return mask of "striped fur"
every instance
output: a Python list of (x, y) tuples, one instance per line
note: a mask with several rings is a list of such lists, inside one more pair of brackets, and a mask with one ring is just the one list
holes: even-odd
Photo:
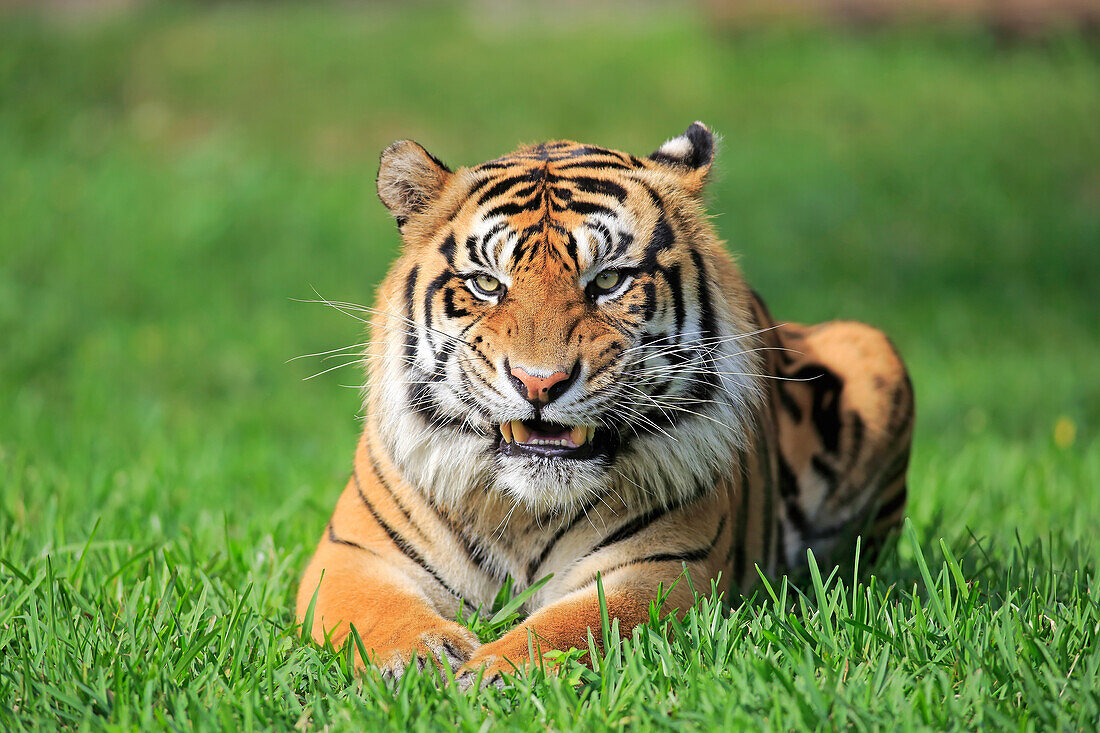
[[(405, 248), (381, 287), (372, 313), (365, 426), (350, 478), (300, 585), (298, 618), (315, 602), (312, 635), (340, 643), (354, 624), (375, 664), (397, 675), (415, 658), (463, 663), (465, 674), (486, 666), (492, 675), (528, 660), (531, 634), (543, 651), (585, 645), (589, 627), (600, 627), (595, 578), (602, 576), (610, 611), (625, 632), (646, 618), (659, 586), (674, 587), (665, 609), (686, 608), (693, 602), (688, 583), (676, 582), (686, 565), (695, 589), (720, 576), (741, 590), (752, 584), (757, 566), (772, 574), (799, 563), (810, 546), (819, 557), (848, 548), (855, 532), (876, 543), (901, 520), (913, 411), (912, 393), (904, 367), (883, 334), (859, 323), (837, 322), (808, 327), (775, 323), (716, 237), (700, 203), (715, 144), (709, 129), (697, 122), (646, 159), (566, 140), (535, 145), (478, 166), (451, 171), (414, 142), (397, 142), (382, 154), (378, 193), (397, 220)], [(451, 619), (460, 605), (487, 607), (508, 575), (520, 589), (552, 573), (553, 578), (530, 599), (524, 624), (484, 646)], [(543, 438), (565, 447), (538, 447)]]

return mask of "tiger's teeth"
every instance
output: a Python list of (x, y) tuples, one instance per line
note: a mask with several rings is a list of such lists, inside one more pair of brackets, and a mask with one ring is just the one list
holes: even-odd
[(517, 443), (526, 443), (529, 441), (531, 433), (529, 429), (519, 420), (514, 420), (510, 422), (512, 435)]
[(573, 444), (577, 446), (585, 445), (588, 437), (588, 427), (583, 425), (579, 425), (572, 428), (570, 432), (570, 439)]
[(512, 426), (511, 422), (507, 422), (500, 424), (500, 430), (503, 438), (505, 442), (509, 443), (513, 443), (513, 433)]

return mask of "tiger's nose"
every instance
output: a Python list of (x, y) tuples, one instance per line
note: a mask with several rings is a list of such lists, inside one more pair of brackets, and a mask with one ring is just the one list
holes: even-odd
[(576, 376), (577, 369), (575, 365), (570, 371), (559, 370), (540, 377), (547, 371), (520, 366), (515, 366), (508, 371), (513, 385), (522, 396), (529, 401), (534, 402), (548, 403), (561, 396), (569, 388)]

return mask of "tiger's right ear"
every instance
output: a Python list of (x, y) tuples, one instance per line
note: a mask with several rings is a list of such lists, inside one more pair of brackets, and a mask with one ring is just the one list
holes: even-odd
[(707, 126), (697, 121), (692, 124), (679, 136), (669, 139), (648, 158), (680, 174), (682, 183), (687, 190), (695, 194), (700, 193), (707, 179), (713, 162), (716, 144), (715, 136)]
[(403, 226), (409, 217), (424, 210), (434, 202), (451, 176), (452, 171), (420, 145), (410, 140), (402, 140), (393, 143), (382, 152), (377, 179), (378, 196), (395, 218), (399, 227)]

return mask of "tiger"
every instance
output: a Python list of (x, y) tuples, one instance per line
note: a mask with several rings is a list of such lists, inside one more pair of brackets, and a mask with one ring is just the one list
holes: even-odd
[[(716, 233), (702, 202), (717, 146), (714, 133), (698, 121), (645, 158), (565, 139), (530, 145), (479, 165), (451, 169), (413, 140), (396, 141), (381, 153), (376, 190), (401, 235), (401, 253), (377, 290), (376, 306), (359, 308), (369, 323), (363, 425), (349, 478), (300, 583), (295, 616), (317, 643), (348, 644), (359, 665), (399, 679), (411, 665), (451, 669), (460, 684), (495, 680), (566, 650), (602, 644), (601, 609), (628, 636), (661, 601), (660, 612), (684, 613), (708, 587), (745, 593), (760, 579), (806, 568), (809, 549), (819, 563), (851, 551), (858, 536), (865, 554), (884, 544), (904, 516), (914, 413), (914, 391), (899, 353), (882, 331), (854, 320), (807, 325), (775, 321)], [(485, 644), (460, 621), (460, 610), (489, 609), (508, 578), (515, 593), (528, 590), (522, 623)]]

